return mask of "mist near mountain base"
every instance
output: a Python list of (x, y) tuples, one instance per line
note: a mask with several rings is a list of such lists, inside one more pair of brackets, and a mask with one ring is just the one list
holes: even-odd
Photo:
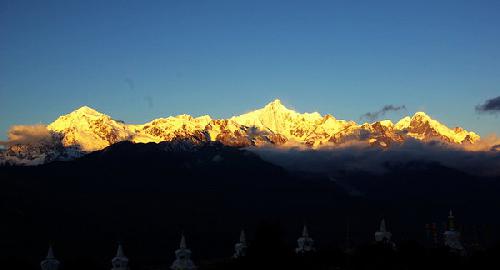
[[(493, 151), (499, 146), (497, 136), (491, 136), (482, 143), (482, 147), (494, 150), (479, 150), (481, 145), (469, 146), (477, 148), (473, 151), (464, 147), (452, 146), (436, 142), (426, 143), (415, 140), (410, 140), (398, 145), (393, 145), (389, 148), (383, 148), (369, 146), (365, 143), (353, 143), (342, 146), (327, 146), (316, 149), (308, 149), (300, 147), (285, 148), (281, 147), (246, 148), (257, 154), (263, 159), (293, 171), (299, 171), (325, 173), (333, 176), (345, 172), (365, 172), (379, 174), (387, 173), (393, 168), (406, 165), (412, 162), (437, 163), (470, 174), (484, 176), (500, 176), (500, 151)], [(497, 145), (489, 145), (496, 141)]]

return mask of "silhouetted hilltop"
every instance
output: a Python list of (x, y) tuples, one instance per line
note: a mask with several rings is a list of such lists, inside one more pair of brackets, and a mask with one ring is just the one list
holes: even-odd
[[(352, 241), (356, 244), (371, 243), (380, 218), (385, 215), (396, 240), (415, 239), (426, 245), (424, 224), (445, 220), (448, 209), (456, 209), (458, 223), (468, 226), (475, 224), (500, 224), (498, 217), (494, 214), (499, 205), (497, 181), (470, 176), (436, 164), (409, 164), (395, 168), (389, 173), (377, 176), (366, 173), (347, 173), (335, 181), (322, 174), (293, 173), (263, 160), (254, 153), (215, 142), (193, 143), (184, 139), (171, 142), (140, 144), (121, 142), (72, 161), (60, 161), (38, 166), (0, 166), (0, 188), (2, 220), (0, 224), (0, 264), (15, 265), (17, 269), (36, 269), (50, 241), (56, 248), (58, 257), (62, 259), (65, 269), (108, 269), (118, 241), (123, 241), (133, 269), (150, 269), (155, 266), (167, 266), (172, 262), (181, 231), (185, 233), (195, 261), (202, 265), (214, 259), (231, 257), (241, 228), (245, 228), (250, 242), (254, 240), (262, 246), (266, 239), (259, 238), (255, 233), (263, 224), (279, 224), (281, 237), (273, 240), (281, 249), (294, 248), (304, 222), (308, 224), (318, 247), (325, 249), (345, 244), (347, 220), (349, 220)], [(496, 236), (494, 231), (487, 235), (483, 230), (480, 236), (492, 243)], [(472, 239), (472, 233), (465, 226), (464, 239)], [(345, 182), (361, 193), (353, 196)]]

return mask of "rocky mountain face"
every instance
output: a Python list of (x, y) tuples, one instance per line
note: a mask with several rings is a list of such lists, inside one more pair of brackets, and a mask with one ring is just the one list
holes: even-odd
[[(359, 143), (386, 148), (411, 138), (421, 141), (437, 141), (453, 144), (472, 144), (481, 139), (478, 135), (458, 127), (451, 129), (421, 112), (404, 118), (395, 124), (388, 120), (359, 124), (353, 121), (340, 120), (328, 114), (324, 115), (317, 113), (299, 113), (286, 107), (277, 99), (260, 109), (226, 119), (213, 119), (207, 115), (196, 117), (181, 115), (157, 119), (141, 125), (125, 124), (86, 106), (60, 117), (46, 127), (56, 139), (55, 147), (46, 143), (33, 145), (17, 144), (11, 145), (3, 154), (3, 160), (35, 160), (39, 163), (64, 157), (69, 158), (79, 152), (85, 153), (100, 150), (121, 141), (141, 143), (183, 140), (195, 143), (217, 141), (225, 145), (238, 147), (257, 146), (301, 146), (314, 148), (342, 145), (348, 143)], [(72, 148), (69, 154), (65, 152)]]

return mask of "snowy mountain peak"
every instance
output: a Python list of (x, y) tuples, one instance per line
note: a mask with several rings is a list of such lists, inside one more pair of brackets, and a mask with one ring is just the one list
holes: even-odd
[(424, 112), (420, 111), (418, 112), (416, 112), (412, 117), (412, 119), (418, 119), (429, 120), (432, 118)]
[(50, 130), (58, 131), (65, 130), (71, 127), (77, 127), (88, 126), (92, 122), (100, 119), (104, 121), (114, 121), (110, 117), (95, 110), (87, 106), (84, 106), (75, 110), (68, 114), (61, 116), (48, 126)]
[(298, 126), (304, 125), (313, 126), (317, 121), (321, 121), (322, 117), (319, 113), (307, 113), (301, 114), (284, 106), (278, 98), (272, 102), (268, 104), (263, 108), (238, 116), (232, 117), (231, 120), (243, 126), (254, 127), (264, 131), (268, 131), (283, 135), (288, 138), (293, 137), (293, 131)]
[(442, 140), (446, 142), (460, 144), (465, 142), (470, 143), (474, 143), (481, 138), (473, 132), (469, 132), (461, 128), (455, 128), (451, 129), (438, 121), (433, 119), (424, 112), (417, 112), (410, 118), (406, 117), (399, 122), (396, 126), (401, 130), (408, 132), (407, 135), (416, 139), (424, 141), (433, 140)]
[(116, 142), (128, 139), (130, 136), (130, 132), (126, 125), (113, 119), (109, 116), (101, 113), (87, 106), (84, 106), (66, 115), (63, 115), (47, 126), (48, 130), (62, 135), (63, 139), (63, 144), (66, 146), (74, 146), (79, 148), (84, 151), (93, 151), (101, 149), (110, 145)]
[[(478, 135), (459, 127), (451, 129), (422, 112), (418, 112), (411, 116), (404, 117), (395, 124), (388, 120), (383, 120), (372, 123), (357, 124), (353, 121), (340, 120), (328, 114), (322, 116), (319, 112), (307, 113), (300, 113), (285, 107), (278, 98), (261, 108), (227, 119), (213, 119), (207, 115), (196, 117), (185, 114), (156, 119), (144, 124), (131, 125), (118, 121), (87, 106), (82, 107), (68, 114), (61, 116), (46, 128), (56, 137), (61, 139), (60, 145), (80, 150), (84, 152), (99, 150), (120, 141), (129, 141), (140, 143), (185, 140), (195, 143), (207, 141), (217, 141), (227, 145), (236, 146), (288, 145), (293, 146), (300, 145), (309, 146), (315, 148), (325, 145), (336, 146), (354, 141), (363, 142), (373, 146), (389, 147), (393, 144), (401, 143), (410, 138), (422, 141), (431, 141), (436, 140), (452, 144), (474, 143), (481, 139)], [(16, 151), (9, 151), (22, 155), (24, 147), (17, 145)]]
[(279, 99), (275, 99), (275, 100), (269, 103), (261, 109), (253, 111), (259, 113), (261, 117), (262, 118), (270, 118), (275, 117), (278, 115), (294, 115), (299, 114), (293, 110), (289, 109), (285, 106), (283, 104)]
[(287, 109), (283, 104), (280, 99), (276, 99), (266, 105), (264, 108), (266, 108), (274, 110), (285, 110)]
[(75, 110), (71, 113), (69, 114), (78, 115), (87, 115), (100, 116), (105, 115), (88, 106), (83, 106)]

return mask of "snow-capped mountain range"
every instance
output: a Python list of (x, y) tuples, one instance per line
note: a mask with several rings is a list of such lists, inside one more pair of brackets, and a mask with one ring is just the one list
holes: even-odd
[(58, 156), (70, 157), (82, 153), (100, 150), (120, 141), (129, 141), (140, 143), (185, 140), (197, 143), (216, 141), (226, 145), (239, 147), (252, 146), (301, 146), (315, 148), (326, 146), (336, 146), (354, 142), (375, 146), (386, 147), (403, 142), (410, 138), (422, 141), (439, 141), (451, 144), (473, 144), (481, 138), (476, 134), (458, 127), (451, 129), (421, 112), (405, 117), (395, 124), (388, 120), (359, 124), (353, 121), (339, 120), (328, 114), (322, 115), (317, 112), (311, 113), (299, 113), (286, 107), (277, 99), (260, 109), (226, 119), (213, 119), (207, 115), (196, 117), (182, 115), (160, 118), (144, 124), (136, 125), (123, 123), (86, 106), (80, 108), (55, 120), (46, 127), (58, 143), (45, 143), (33, 145), (13, 144), (3, 154), (3, 159), (30, 160), (37, 159), (39, 164)]

